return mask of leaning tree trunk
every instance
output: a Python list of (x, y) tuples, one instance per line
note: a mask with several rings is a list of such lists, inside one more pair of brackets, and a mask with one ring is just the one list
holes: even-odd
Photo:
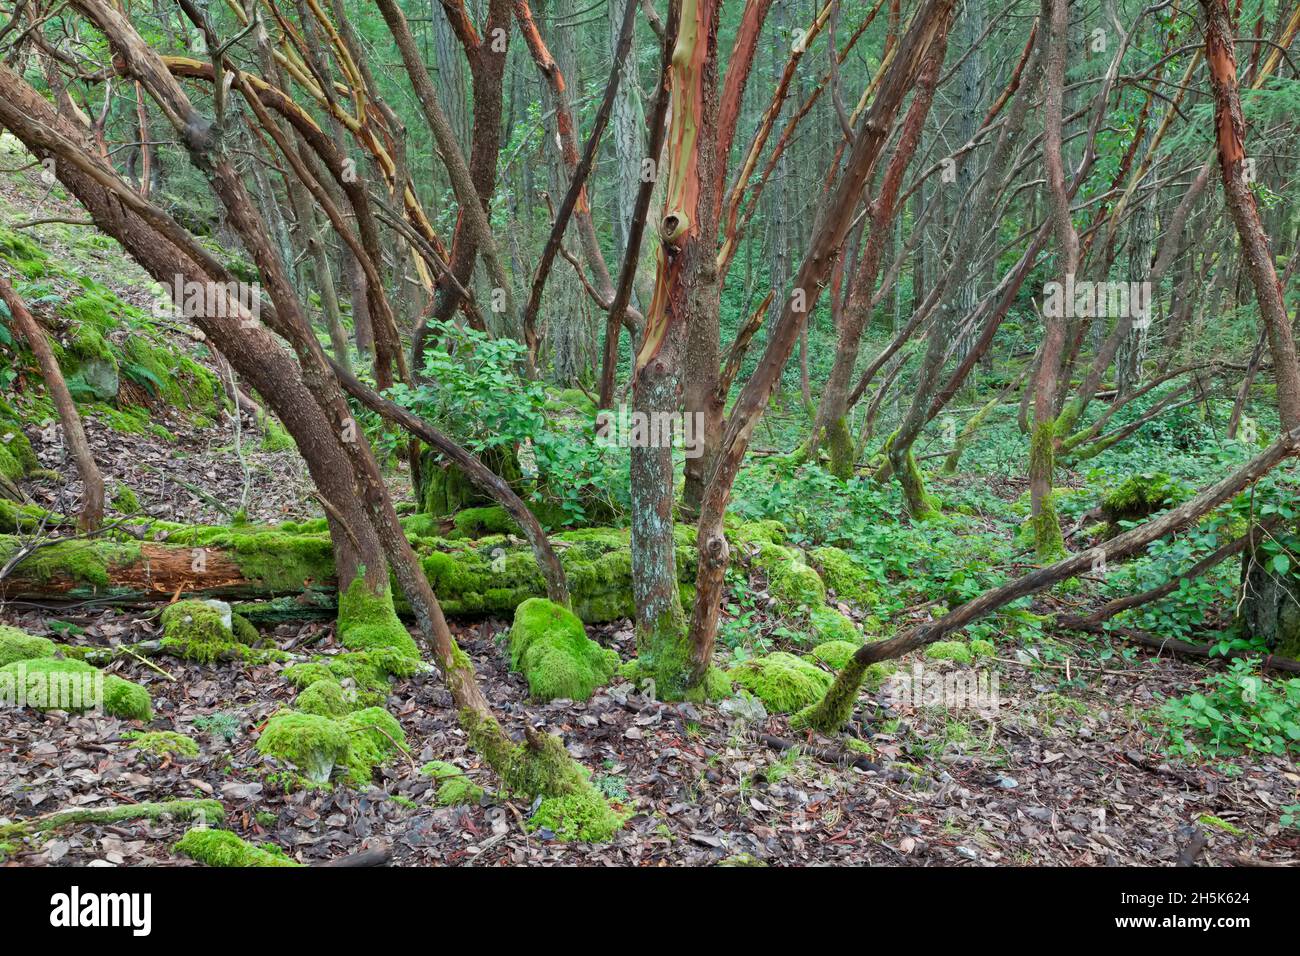
[(57, 410), (65, 439), (70, 449), (82, 482), (82, 492), (78, 523), (81, 532), (96, 532), (102, 523), (104, 510), (104, 482), (89, 446), (80, 416), (66, 384), (57, 360), (41, 327), (17, 292), (4, 277), (0, 275), (0, 297), (8, 307), (20, 333), (26, 339), (40, 366), (46, 389)]

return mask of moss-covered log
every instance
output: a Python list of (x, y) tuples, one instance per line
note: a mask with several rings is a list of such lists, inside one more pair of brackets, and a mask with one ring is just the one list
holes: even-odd
[[(302, 524), (241, 528), (158, 526), (166, 541), (120, 541), (103, 538), (47, 542), (19, 560), (0, 585), (0, 595), (7, 599), (50, 600), (103, 600), (128, 604), (166, 601), (179, 591), (190, 597), (269, 602), (267, 617), (290, 617), (332, 608), (336, 599), (332, 548), (322, 521)], [(547, 597), (546, 584), (526, 541), (500, 534), (475, 540), (453, 540), (420, 536), (418, 517), (408, 520), (411, 539), (426, 575), (448, 615), (512, 615), (517, 606), (529, 597)], [(568, 578), (574, 611), (589, 624), (633, 615), (629, 532), (616, 529), (587, 529), (556, 534), (552, 539)], [(675, 529), (678, 574), (686, 607), (695, 570), (694, 529), (679, 527)], [(0, 535), (0, 567), (27, 545), (20, 537)]]

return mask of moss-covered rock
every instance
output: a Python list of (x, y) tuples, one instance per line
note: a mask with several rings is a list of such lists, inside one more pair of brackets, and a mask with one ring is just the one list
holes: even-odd
[(489, 534), (508, 534), (521, 535), (522, 531), (517, 524), (500, 505), (478, 507), (465, 509), (456, 514), (453, 523), (455, 530), (465, 537), (476, 538)]
[(813, 648), (809, 656), (814, 660), (837, 670), (843, 667), (862, 645), (846, 641), (829, 641)]
[(347, 761), (349, 782), (356, 786), (364, 786), (370, 783), (375, 768), (385, 763), (404, 749), (406, 745), (406, 739), (400, 724), (391, 714), (379, 707), (368, 707), (346, 715), (337, 722), (349, 736), (349, 748)]
[(224, 651), (231, 651), (238, 644), (233, 629), (234, 617), (229, 605), (223, 602), (188, 599), (179, 601), (165, 608), (161, 616), (165, 646), (178, 657), (203, 663), (212, 663), (219, 659)]
[(544, 598), (532, 598), (521, 603), (516, 611), (509, 637), (511, 668), (523, 673), (528, 681), (531, 696), (540, 701), (561, 698), (587, 700), (597, 687), (608, 681), (618, 668), (618, 657), (614, 651), (602, 647), (587, 637), (581, 620), (569, 610)]
[(421, 665), (419, 661), (391, 649), (382, 648), (371, 651), (346, 653), (319, 657), (312, 661), (295, 664), (286, 669), (283, 676), (296, 688), (305, 689), (318, 681), (336, 682), (356, 691), (358, 702), (366, 704), (381, 703), (387, 696), (390, 677), (409, 677), (417, 673)]
[(47, 638), (32, 636), (17, 628), (6, 625), (0, 625), (0, 666), (23, 660), (28, 660), (54, 656), (55, 644)]
[(399, 723), (391, 714), (379, 707), (369, 707), (347, 713), (338, 718), (296, 711), (282, 711), (270, 719), (256, 745), (259, 753), (287, 762), (297, 768), (306, 784), (313, 786), (327, 786), (334, 771), (341, 768), (348, 783), (362, 788), (370, 783), (375, 767), (385, 763), (405, 747), (405, 736)]
[(188, 831), (175, 845), (174, 849), (178, 852), (208, 866), (221, 867), (297, 867), (303, 866), (286, 855), (282, 849), (272, 844), (254, 844), (244, 840), (230, 831), (210, 828), (196, 828)]
[(818, 642), (837, 641), (844, 641), (861, 644), (863, 636), (857, 625), (849, 618), (837, 609), (824, 605), (816, 605), (807, 610), (808, 623), (814, 637)]
[(469, 805), (478, 804), (484, 795), (484, 789), (473, 782), (467, 775), (465, 771), (446, 761), (429, 761), (420, 768), (420, 773), (433, 779), (438, 784), (436, 796), (437, 803), (441, 806)]
[(737, 683), (761, 699), (770, 712), (793, 713), (811, 705), (821, 699), (831, 685), (832, 676), (811, 662), (785, 652), (775, 652), (768, 655), (748, 660), (731, 669), (729, 676)]
[(337, 721), (321, 715), (288, 711), (272, 716), (255, 745), (260, 754), (274, 757), (293, 765), (310, 784), (327, 785), (335, 768), (347, 764), (350, 752), (349, 732)]
[(1173, 506), (1187, 499), (1190, 491), (1182, 484), (1165, 472), (1147, 472), (1130, 476), (1103, 496), (1101, 503), (1102, 512), (1117, 532), (1119, 522), (1143, 520), (1156, 512)]
[(27, 706), (40, 710), (64, 710), (77, 713), (101, 709), (108, 714), (126, 719), (148, 721), (152, 715), (150, 695), (144, 687), (102, 671), (80, 660), (41, 658), (15, 661), (0, 668), (0, 699), (13, 701), (22, 700)]
[(927, 646), (925, 652), (925, 657), (936, 660), (948, 660), (964, 664), (968, 664), (981, 657), (990, 657), (994, 655), (995, 649), (992, 643), (983, 639), (973, 639), (969, 641), (954, 640), (938, 641)]
[(199, 755), (199, 746), (194, 739), (180, 733), (171, 731), (130, 731), (122, 735), (123, 739), (129, 741), (130, 748), (148, 753), (158, 757), (173, 757), (194, 758)]

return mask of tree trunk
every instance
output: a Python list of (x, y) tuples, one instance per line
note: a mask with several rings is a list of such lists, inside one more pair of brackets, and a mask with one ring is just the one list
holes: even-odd
[(72, 453), (82, 485), (81, 503), (77, 527), (82, 533), (98, 531), (102, 523), (104, 508), (104, 482), (90, 449), (81, 419), (45, 333), (20, 296), (4, 277), (0, 275), (0, 297), (7, 306), (20, 334), (26, 339), (39, 364), (47, 392), (58, 413), (64, 437)]

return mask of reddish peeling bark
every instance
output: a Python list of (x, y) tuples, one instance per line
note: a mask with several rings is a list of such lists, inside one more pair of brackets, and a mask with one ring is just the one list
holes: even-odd
[(1268, 339), (1277, 386), (1278, 409), (1283, 426), (1289, 429), (1300, 423), (1300, 364), (1297, 359), (1293, 334), (1284, 303), (1282, 287), (1275, 268), (1269, 239), (1263, 227), (1254, 197), (1245, 179), (1244, 168), (1248, 160), (1244, 141), (1245, 129), (1238, 87), (1230, 21), (1226, 0), (1201, 0), (1205, 16), (1205, 53), (1215, 101), (1216, 144), (1225, 199), (1239, 236), (1246, 270), (1250, 277)]
[[(672, 64), (672, 117), (667, 136), (665, 206), (659, 221), (656, 283), (633, 373), (633, 409), (649, 416), (675, 416), (681, 405), (688, 322), (698, 313), (714, 257), (712, 217), (707, 194), (702, 198), (702, 179), (714, 183), (716, 102), (717, 0), (683, 0)], [(676, 573), (673, 508), (675, 494), (672, 445), (661, 439), (635, 443), (631, 450), (631, 555), (638, 655), (645, 670), (654, 677), (658, 693), (667, 699), (680, 697), (685, 688), (685, 626)]]

